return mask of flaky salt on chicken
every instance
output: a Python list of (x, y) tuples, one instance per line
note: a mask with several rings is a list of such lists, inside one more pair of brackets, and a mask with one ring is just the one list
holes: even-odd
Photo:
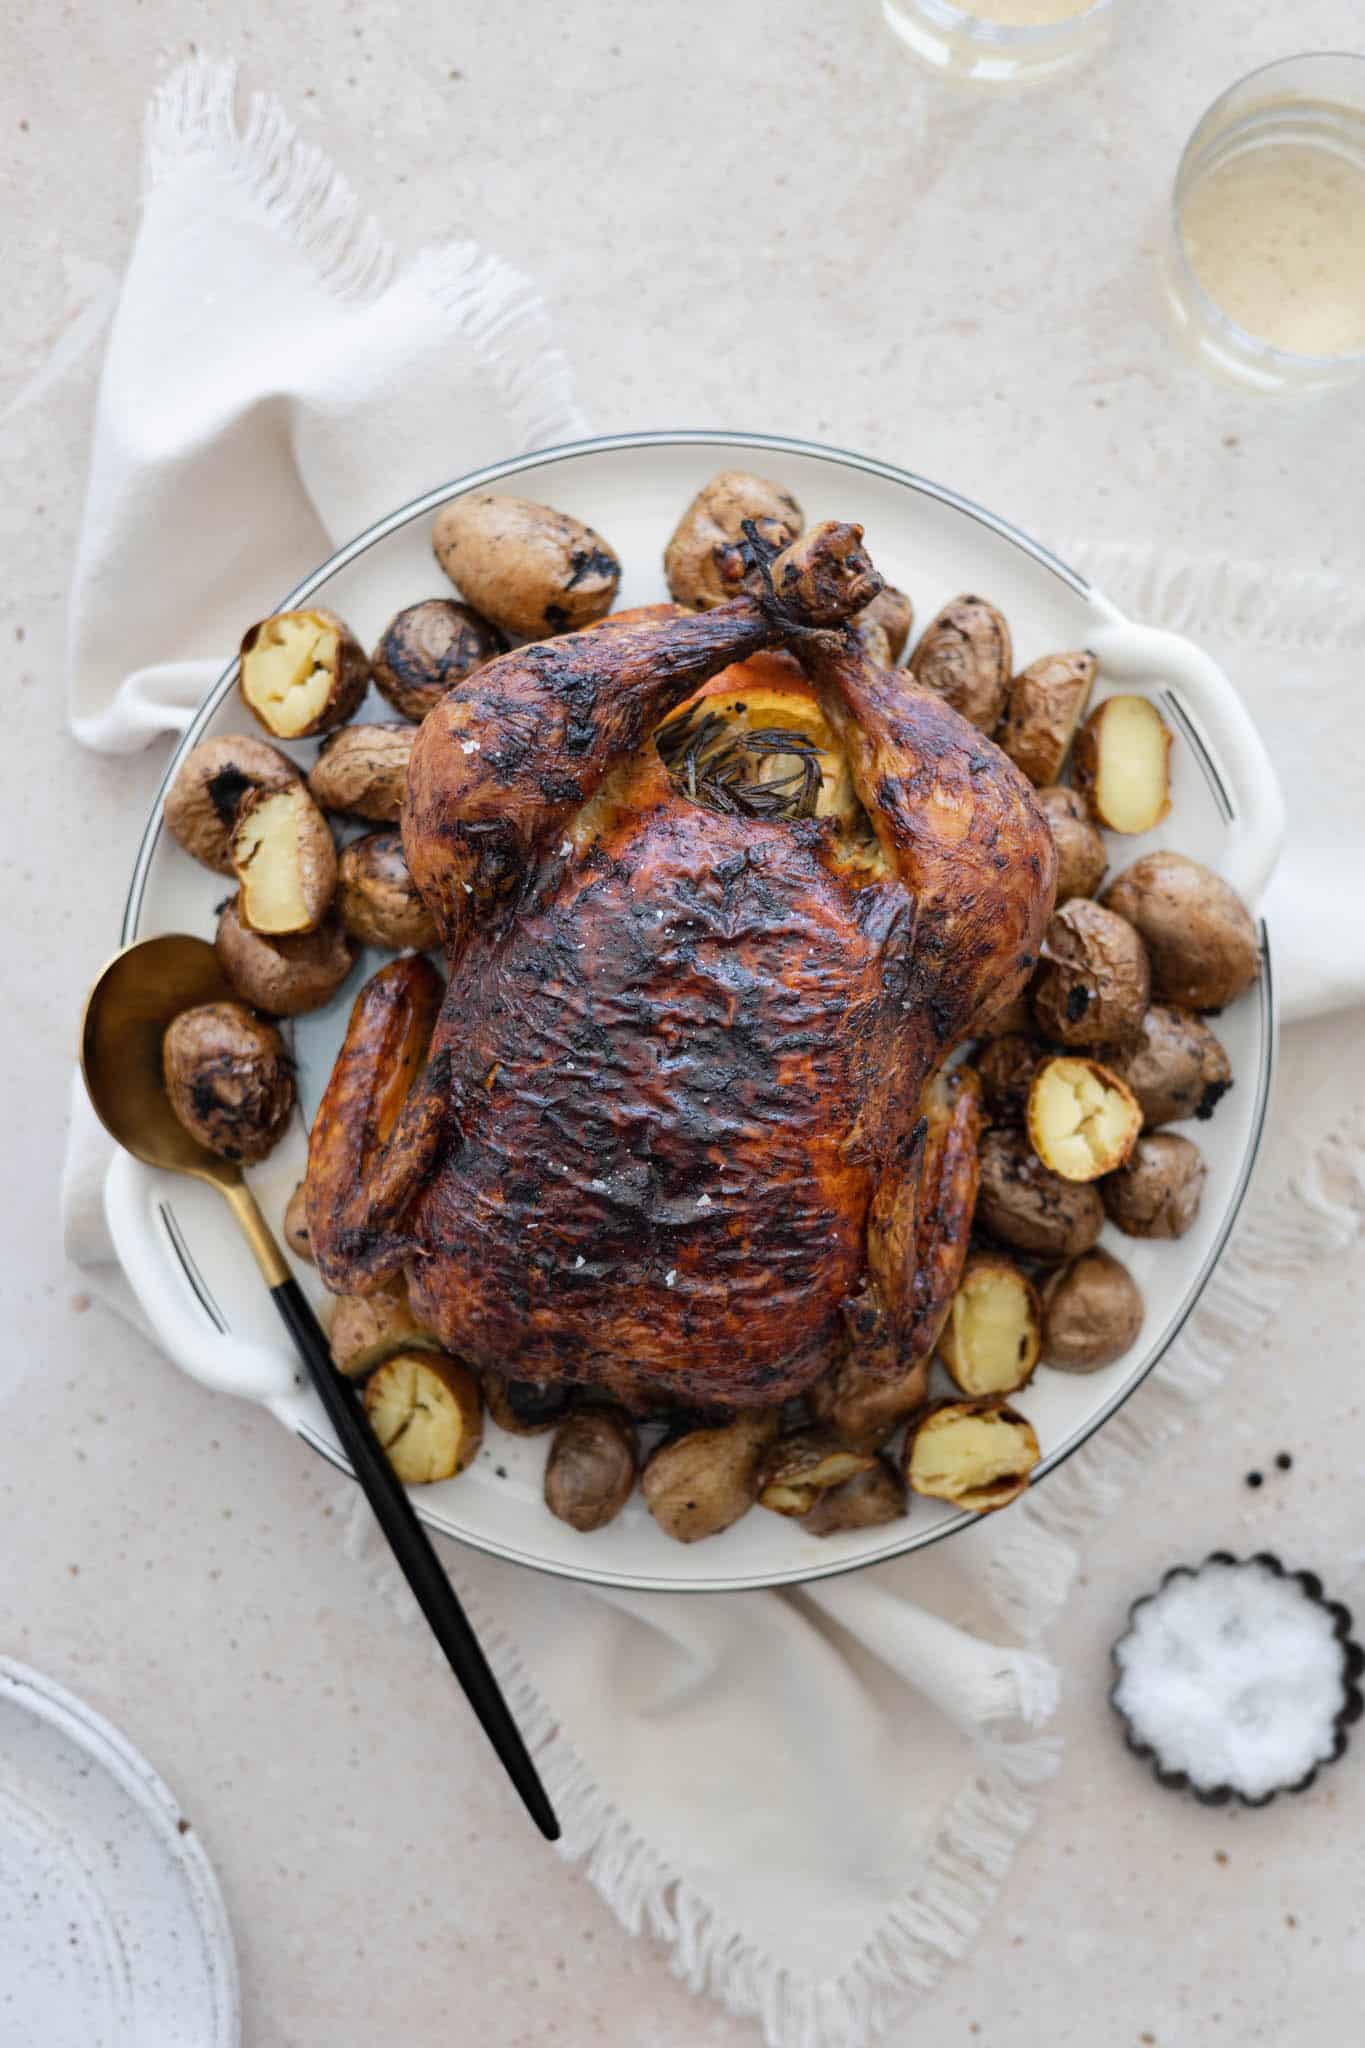
[(660, 605), (503, 655), (460, 682), (423, 724), (413, 750), (403, 824), (405, 855), (449, 957), (447, 988), (419, 956), (392, 962), (364, 990), (311, 1136), (307, 1224), (322, 1277), (337, 1291), (366, 1291), (404, 1272), (416, 1317), (463, 1360), (520, 1379), (588, 1383), (633, 1406), (753, 1407), (778, 1402), (821, 1381), (888, 1417), (915, 1404), (962, 1265), (976, 1189), (977, 1096), (972, 1083), (944, 1078), (944, 1061), (1028, 980), (1054, 900), (1054, 845), (1027, 781), (994, 744), (910, 676), (877, 668), (845, 622), (881, 588), (856, 526), (825, 523), (774, 556), (754, 532), (741, 593), (699, 615)]

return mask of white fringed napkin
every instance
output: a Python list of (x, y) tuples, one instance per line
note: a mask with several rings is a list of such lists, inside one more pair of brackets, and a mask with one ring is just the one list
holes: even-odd
[[(924, 1556), (796, 1593), (672, 1599), (580, 1590), (453, 1549), (447, 1555), (517, 1705), (565, 1824), (564, 1844), (628, 1927), (660, 1936), (687, 1982), (759, 2021), (777, 2048), (860, 2048), (971, 1942), (1057, 1757), (1042, 1729), (1056, 1706), (1057, 1674), (1033, 1644), (1066, 1593), (1083, 1520), (1109, 1503), (1136, 1458), (1177, 1420), (1182, 1396), (1212, 1383), (1227, 1332), (1268, 1316), (1281, 1271), (1352, 1234), (1354, 1207), (1323, 1188), (1291, 1219), (1243, 1231), (1192, 1334), (1126, 1415), (1027, 1504)], [(125, 751), (183, 725), (250, 617), (346, 536), (438, 476), (582, 431), (567, 371), (525, 282), (465, 242), (429, 251), (404, 266), (319, 154), (298, 141), (276, 102), (256, 97), (238, 124), (231, 70), (195, 61), (169, 79), (149, 110), (143, 219), (109, 344), (72, 611), (71, 718), (79, 739), (105, 751)], [(79, 1099), (63, 1194), (68, 1248), (110, 1302), (131, 1307), (103, 1228), (99, 1196), (107, 1152)], [(1166, 622), (1188, 605), (1215, 604), (1206, 625), (1254, 625), (1232, 585), (1223, 611), (1198, 564), (1178, 571), (1133, 554), (1098, 566), (1121, 600)], [(350, 1488), (350, 1548), (407, 1599)], [(1340, 705), (1323, 682), (1316, 700), (1324, 720)]]

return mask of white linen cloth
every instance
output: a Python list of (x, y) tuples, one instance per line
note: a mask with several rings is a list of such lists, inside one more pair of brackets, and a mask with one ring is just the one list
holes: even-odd
[[(1085, 1517), (1111, 1502), (1131, 1466), (1271, 1311), (1282, 1272), (1354, 1233), (1354, 1203), (1310, 1178), (1306, 1205), (1243, 1229), (1192, 1331), (1135, 1404), (1036, 1498), (933, 1552), (843, 1580), (784, 1593), (673, 1599), (575, 1588), (450, 1548), (446, 1554), (533, 1743), (565, 1826), (564, 1845), (628, 1926), (659, 1935), (689, 1983), (756, 2017), (779, 2048), (856, 2048), (892, 2021), (979, 1927), (1057, 1754), (1044, 1729), (1057, 1701), (1058, 1674), (1036, 1641), (1066, 1594)], [(320, 155), (298, 141), (277, 103), (257, 96), (237, 120), (232, 70), (195, 60), (163, 85), (149, 109), (143, 218), (109, 342), (72, 605), (70, 688), (73, 731), (93, 748), (125, 752), (184, 726), (241, 630), (335, 545), (433, 478), (582, 432), (568, 373), (526, 282), (465, 242), (426, 252), (404, 266)], [(1272, 589), (1263, 576), (1121, 548), (1080, 561), (1131, 611), (1237, 641), (1237, 676), (1269, 735), (1288, 787), (1294, 843), (1357, 844), (1365, 776), (1345, 752), (1352, 727), (1347, 652), (1365, 641), (1365, 608), (1319, 578)], [(1365, 929), (1343, 947), (1341, 919), (1362, 909), (1334, 893), (1330, 948), (1289, 880), (1272, 912), (1292, 1008), (1304, 1013), (1355, 998), (1365, 979)], [(138, 1317), (105, 1232), (100, 1192), (109, 1151), (77, 1087), (63, 1195), (68, 1250), (106, 1300)], [(350, 1488), (352, 1548), (407, 1601), (362, 1504)], [(1330, 730), (1337, 777), (1325, 793), (1310, 770)], [(1281, 683), (1290, 657), (1297, 689), (1289, 716)]]

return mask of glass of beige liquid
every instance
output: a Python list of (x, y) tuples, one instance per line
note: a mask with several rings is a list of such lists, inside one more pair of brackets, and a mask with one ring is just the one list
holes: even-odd
[(1094, 52), (1105, 37), (1122, 0), (881, 0), (885, 22), (917, 57), (943, 75), (989, 86), (1044, 79), (1068, 69)]
[(1200, 360), (1226, 378), (1270, 392), (1306, 391), (1347, 383), (1365, 372), (1365, 55), (1322, 53), (1282, 60), (1250, 74), (1218, 99), (1200, 122), (1184, 151), (1176, 181), (1167, 267), (1168, 294), (1178, 323)]

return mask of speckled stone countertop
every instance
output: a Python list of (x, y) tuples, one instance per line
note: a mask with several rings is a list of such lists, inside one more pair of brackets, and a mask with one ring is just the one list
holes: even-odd
[[(370, 2043), (630, 2043), (632, 2048), (743, 2048), (758, 2035), (677, 1986), (649, 1941), (628, 1939), (581, 1878), (536, 1849), (477, 1741), (430, 1712), (427, 1649), (377, 1605), (331, 1539), (336, 1480), (264, 1417), (194, 1386), (91, 1301), (59, 1251), (55, 1193), (79, 995), (109, 948), (160, 753), (111, 762), (80, 753), (64, 732), (61, 610), (81, 497), (101, 321), (134, 229), (140, 113), (149, 89), (188, 46), (242, 57), (247, 82), (273, 86), (405, 243), (467, 229), (539, 278), (602, 429), (719, 425), (796, 433), (886, 455), (977, 497), (1044, 538), (1147, 539), (1294, 567), (1350, 569), (1365, 522), (1358, 394), (1304, 407), (1268, 404), (1209, 384), (1179, 353), (1161, 311), (1156, 264), (1166, 198), (1183, 138), (1213, 95), (1256, 62), (1360, 39), (1358, 1), (1133, 1), (1104, 62), (1061, 89), (988, 99), (941, 88), (911, 68), (872, 7), (793, 1), (405, 6), (395, 0), (144, 0), (134, 8), (7, 7), (0, 134), (9, 288), (0, 304), (7, 742), (0, 754), (8, 962), (0, 1446), (0, 1648), (40, 1666), (112, 1717), (171, 1780), (221, 1872), (242, 1958), (248, 2048), (370, 2048)], [(1088, 2048), (1265, 2043), (1304, 2048), (1356, 2038), (1365, 1944), (1358, 1873), (1365, 1781), (1359, 1757), (1264, 1814), (1213, 1812), (1155, 1794), (1110, 1725), (1105, 1652), (1132, 1598), (1175, 1558), (1269, 1545), (1361, 1598), (1359, 1336), (1365, 1255), (1317, 1270), (1246, 1364), (1256, 1398), (1214, 1401), (1096, 1537), (1056, 1644), (1067, 1676), (1067, 1762), (984, 1936), (912, 2023), (937, 2048)], [(1358, 1023), (1289, 1033), (1262, 1187), (1284, 1179), (1359, 1088)]]

